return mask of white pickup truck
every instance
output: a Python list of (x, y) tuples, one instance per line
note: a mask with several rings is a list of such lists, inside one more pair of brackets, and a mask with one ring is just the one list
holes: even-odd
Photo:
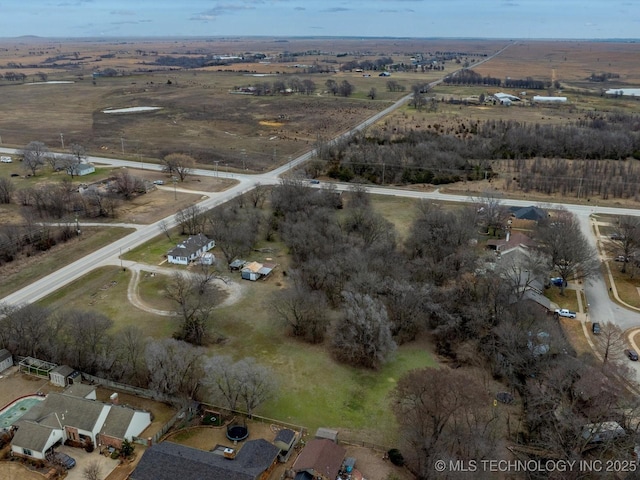
[(571, 311), (567, 309), (555, 309), (555, 314), (562, 317), (572, 318), (576, 318), (576, 312)]

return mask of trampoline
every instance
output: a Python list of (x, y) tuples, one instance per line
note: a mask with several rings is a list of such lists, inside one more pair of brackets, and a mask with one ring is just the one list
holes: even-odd
[(244, 425), (239, 425), (231, 425), (227, 427), (227, 431), (226, 435), (229, 440), (236, 441), (242, 441), (246, 439), (249, 435), (247, 427)]

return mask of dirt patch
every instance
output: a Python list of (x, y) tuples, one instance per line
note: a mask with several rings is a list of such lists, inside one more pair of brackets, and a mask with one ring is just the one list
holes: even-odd
[(0, 462), (0, 480), (14, 480), (18, 479), (23, 480), (43, 480), (45, 477), (41, 474), (30, 470), (24, 466), (17, 462), (3, 462)]

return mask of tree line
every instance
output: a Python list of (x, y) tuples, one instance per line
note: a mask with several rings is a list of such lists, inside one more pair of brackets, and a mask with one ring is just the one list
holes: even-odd
[[(626, 196), (635, 191), (635, 165), (621, 160), (640, 157), (640, 136), (633, 126), (639, 120), (637, 115), (615, 114), (591, 114), (570, 125), (543, 125), (501, 120), (477, 121), (460, 121), (456, 126), (428, 125), (426, 131), (379, 128), (356, 134), (337, 142), (319, 142), (316, 151), (317, 162), (311, 166), (322, 173), (342, 181), (361, 180), (373, 183), (429, 183), (438, 184), (489, 178), (495, 174), (491, 165), (491, 160), (508, 160), (510, 173), (517, 173), (509, 184), (515, 188), (514, 179), (529, 189), (548, 189), (551, 193), (565, 190), (576, 191), (580, 185), (591, 181), (588, 191), (604, 196)], [(550, 166), (555, 166), (553, 176), (548, 170)], [(581, 189), (580, 194), (584, 195), (587, 189)]]
[(85, 373), (151, 390), (180, 402), (193, 399), (251, 413), (275, 393), (277, 384), (272, 372), (251, 358), (235, 361), (225, 356), (207, 356), (204, 350), (186, 342), (174, 339), (152, 339), (144, 336), (138, 327), (128, 326), (112, 334), (113, 320), (97, 312), (68, 309), (56, 311), (34, 304), (17, 307), (3, 306), (0, 318), (0, 344), (11, 351), (15, 356), (29, 356), (55, 363), (68, 365)]
[(551, 82), (546, 81), (536, 80), (531, 77), (527, 77), (523, 79), (516, 79), (509, 77), (503, 80), (489, 76), (483, 76), (472, 70), (468, 69), (464, 69), (444, 77), (443, 82), (448, 85), (479, 85), (512, 88), (541, 90), (551, 87)]

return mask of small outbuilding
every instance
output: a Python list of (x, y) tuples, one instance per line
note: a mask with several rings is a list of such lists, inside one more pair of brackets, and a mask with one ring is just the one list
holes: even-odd
[(95, 172), (96, 170), (94, 165), (87, 163), (77, 163), (70, 166), (68, 170), (69, 175), (78, 176), (84, 176)]
[(328, 439), (336, 443), (338, 442), (338, 431), (333, 429), (325, 428), (322, 427), (318, 428), (315, 434), (315, 439)]
[(78, 378), (81, 373), (66, 365), (60, 365), (55, 368), (51, 371), (49, 373), (50, 382), (56, 386), (65, 387), (74, 383), (74, 379)]
[(556, 97), (546, 96), (539, 96), (537, 95), (531, 98), (533, 102), (546, 103), (566, 103), (567, 101), (567, 97), (561, 96)]

